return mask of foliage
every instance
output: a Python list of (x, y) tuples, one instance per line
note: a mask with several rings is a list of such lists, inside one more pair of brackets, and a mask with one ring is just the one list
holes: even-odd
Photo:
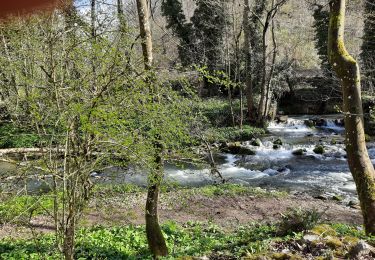
[(329, 63), (327, 50), (328, 40), (328, 35), (329, 15), (329, 11), (325, 9), (325, 6), (316, 4), (313, 14), (314, 22), (313, 26), (315, 30), (315, 46), (318, 52), (319, 57), (321, 61), (321, 68), (324, 74), (332, 76), (332, 72), (331, 67)]
[(192, 189), (190, 192), (197, 194), (201, 194), (208, 197), (223, 196), (223, 195), (232, 196), (237, 196), (246, 195), (260, 197), (284, 197), (287, 193), (280, 191), (271, 191), (259, 188), (259, 187), (253, 188), (255, 187), (250, 187), (241, 185), (233, 184), (224, 184), (220, 185), (216, 185), (206, 186), (199, 188)]
[[(172, 249), (171, 256), (165, 259), (173, 259), (184, 256), (200, 256), (217, 252), (226, 252), (236, 256), (240, 256), (248, 252), (258, 252), (267, 248), (269, 238), (273, 236), (275, 231), (275, 227), (271, 225), (252, 225), (241, 227), (231, 233), (225, 232), (217, 226), (212, 224), (207, 225), (195, 222), (188, 223), (182, 227), (173, 222), (169, 222), (162, 226), (168, 245)], [(76, 259), (151, 259), (151, 255), (149, 254), (147, 244), (144, 227), (138, 226), (113, 227), (109, 228), (98, 226), (92, 228), (82, 229), (77, 233), (76, 242)], [(54, 248), (54, 237), (51, 235), (44, 235), (35, 239), (22, 239), (18, 240), (10, 239), (3, 239), (0, 243), (0, 254), (1, 258), (12, 259), (58, 259), (59, 255)]]
[(196, 54), (194, 51), (194, 41), (195, 41), (193, 28), (191, 23), (187, 23), (186, 18), (183, 12), (181, 2), (178, 0), (166, 0), (161, 3), (161, 8), (163, 16), (166, 17), (167, 23), (167, 28), (172, 30), (174, 34), (178, 37), (180, 41), (180, 45), (178, 47), (179, 56), (183, 65), (188, 66), (194, 63)]
[(321, 221), (321, 218), (323, 214), (316, 209), (305, 210), (301, 208), (289, 208), (286, 213), (282, 214), (282, 218), (280, 223), (278, 232), (283, 235), (295, 233), (304, 231), (312, 228)]
[(0, 223), (13, 223), (22, 222), (30, 217), (37, 215), (44, 214), (47, 212), (52, 211), (53, 207), (53, 203), (54, 201), (52, 195), (34, 196), (29, 196), (26, 195), (22, 196), (18, 196), (3, 200), (0, 204)]
[[(236, 258), (240, 258), (245, 256), (250, 257), (262, 254), (270, 250), (274, 250), (274, 245), (285, 246), (301, 243), (302, 233), (296, 233), (291, 236), (278, 236), (278, 225), (262, 224), (251, 224), (239, 227), (232, 231), (226, 231), (211, 223), (205, 224), (197, 222), (189, 222), (181, 226), (174, 222), (168, 222), (162, 225), (164, 235), (171, 250), (171, 256), (162, 259), (175, 259), (181, 257), (193, 257), (217, 255), (224, 255)], [(124, 226), (110, 227), (97, 226), (78, 230), (76, 238), (76, 259), (153, 259), (148, 250), (144, 226)], [(55, 236), (47, 234), (28, 239), (0, 239), (0, 258), (5, 259), (59, 259), (59, 254), (54, 245)], [(366, 236), (363, 230), (351, 225), (341, 224), (325, 225), (327, 229), (332, 230), (335, 235), (328, 235), (326, 240), (322, 238), (320, 245), (324, 247), (329, 246), (336, 240), (338, 245), (356, 242), (359, 238), (370, 242), (375, 240)]]
[(32, 131), (29, 130), (31, 129), (23, 129), (15, 126), (15, 125), (11, 123), (8, 123), (0, 125), (0, 148), (24, 148), (37, 147), (40, 141), (40, 137)]
[(199, 0), (195, 2), (197, 6), (191, 19), (191, 23), (188, 23), (184, 14), (180, 0), (167, 0), (162, 2), (162, 13), (165, 18), (166, 16), (167, 25), (180, 40), (180, 46), (178, 46), (180, 58), (184, 66), (194, 64), (207, 65), (210, 71), (220, 67), (220, 58), (223, 41), (224, 31), (222, 29), (227, 21), (223, 6), (225, 2), (221, 0), (219, 1)]
[(207, 129), (205, 132), (205, 136), (209, 142), (220, 142), (241, 141), (248, 141), (255, 137), (265, 134), (265, 130), (263, 128), (259, 128), (246, 125), (245, 126), (244, 124), (243, 129), (241, 129), (234, 127), (211, 128)]
[(363, 70), (366, 77), (365, 82), (371, 88), (372, 92), (375, 85), (375, 73), (373, 68), (375, 63), (375, 49), (374, 45), (375, 39), (375, 6), (373, 1), (366, 1), (364, 4), (364, 18), (365, 16), (364, 25), (364, 34), (362, 38), (363, 39), (361, 56), (363, 63)]

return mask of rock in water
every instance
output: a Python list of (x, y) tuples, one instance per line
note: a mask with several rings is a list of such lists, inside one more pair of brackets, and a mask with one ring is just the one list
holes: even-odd
[(261, 142), (259, 138), (255, 139), (254, 138), (251, 142), (251, 145), (254, 146), (259, 146), (257, 147), (261, 146)]
[(306, 150), (304, 149), (299, 149), (295, 150), (291, 153), (296, 156), (301, 156), (305, 154), (306, 152)]
[(283, 145), (283, 143), (281, 139), (277, 139), (272, 143), (275, 145), (279, 145), (279, 146)]
[(323, 146), (322, 145), (318, 145), (314, 148), (313, 152), (314, 150), (314, 153), (319, 154), (324, 154), (325, 151)]

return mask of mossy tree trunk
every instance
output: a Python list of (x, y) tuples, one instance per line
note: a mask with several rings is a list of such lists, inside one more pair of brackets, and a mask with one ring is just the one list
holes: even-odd
[[(148, 244), (151, 251), (155, 258), (168, 255), (168, 249), (159, 223), (158, 214), (158, 202), (161, 182), (163, 178), (163, 147), (160, 142), (155, 141), (155, 147), (156, 155), (155, 157), (156, 169), (153, 170), (149, 179), (149, 184), (145, 210), (146, 230)], [(142, 46), (145, 68), (147, 70), (151, 70), (153, 63), (153, 52), (152, 37), (151, 33), (147, 0), (137, 0), (137, 6), (140, 30), (140, 34), (142, 41)], [(156, 137), (156, 140), (161, 139)], [(149, 78), (150, 81), (153, 80)]]
[(330, 19), (328, 48), (329, 60), (333, 68), (341, 80), (343, 95), (343, 109), (345, 117), (346, 143), (348, 163), (355, 182), (361, 206), (366, 233), (375, 235), (375, 172), (367, 151), (365, 139), (362, 104), (361, 99), (361, 88), (359, 67), (355, 59), (350, 56), (345, 47), (344, 40), (344, 29), (346, 0), (332, 0), (330, 3)]

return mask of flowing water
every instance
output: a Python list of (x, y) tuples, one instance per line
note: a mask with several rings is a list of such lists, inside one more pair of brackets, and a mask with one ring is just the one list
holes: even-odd
[[(356, 195), (355, 186), (348, 168), (344, 146), (344, 128), (336, 124), (338, 116), (318, 116), (324, 119), (323, 127), (310, 128), (305, 125), (305, 121), (313, 116), (291, 116), (286, 123), (271, 123), (268, 128), (269, 134), (261, 138), (261, 146), (252, 146), (249, 141), (242, 144), (256, 151), (255, 155), (244, 156), (229, 154), (216, 154), (216, 160), (219, 171), (228, 182), (270, 189), (282, 189), (294, 192), (301, 192), (313, 195), (323, 195), (327, 196), (340, 195), (346, 201), (355, 199)], [(217, 177), (210, 175), (210, 170), (193, 166), (181, 167), (173, 165), (166, 165), (165, 170), (166, 181), (185, 186), (201, 186), (215, 183), (219, 181)], [(101, 182), (130, 183), (141, 185), (146, 185), (147, 179), (146, 175), (124, 173), (124, 170), (115, 168), (104, 173), (93, 173), (92, 175)], [(371, 159), (375, 164), (375, 143), (367, 143)], [(317, 145), (325, 146), (325, 154), (315, 154), (313, 150)], [(273, 140), (282, 139), (283, 145), (278, 149), (274, 149)], [(11, 166), (4, 164), (0, 164), (0, 172), (8, 170)], [(301, 155), (293, 155), (293, 150), (304, 149), (305, 153)]]

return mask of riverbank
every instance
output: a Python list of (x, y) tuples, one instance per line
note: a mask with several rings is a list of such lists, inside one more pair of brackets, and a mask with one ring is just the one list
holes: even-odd
[[(296, 234), (292, 234), (294, 222), (299, 222), (311, 229), (322, 223), (352, 230), (357, 230), (356, 236), (365, 237), (361, 230), (361, 215), (357, 205), (349, 206), (342, 202), (332, 199), (317, 199), (305, 194), (288, 194), (284, 191), (270, 190), (228, 184), (219, 186), (209, 186), (198, 188), (165, 188), (160, 199), (160, 219), (170, 244), (174, 244), (175, 257), (190, 256), (212, 256), (208, 259), (239, 259), (240, 255), (251, 257), (261, 253), (278, 249), (273, 248), (275, 242), (280, 240), (293, 241), (300, 239), (309, 232), (301, 230), (296, 230)], [(131, 252), (128, 259), (149, 259), (146, 244), (138, 243), (136, 247), (129, 245), (127, 250), (117, 248), (120, 242), (124, 243), (130, 238), (125, 234), (129, 232), (136, 236), (139, 242), (145, 240), (143, 227), (144, 223), (144, 205), (146, 197), (146, 190), (138, 187), (126, 185), (127, 186), (102, 186), (95, 189), (94, 195), (83, 215), (79, 224), (78, 247), (94, 241), (97, 246), (95, 250), (104, 256), (109, 257), (111, 252), (119, 255)], [(52, 235), (54, 231), (53, 220), (50, 214), (35, 208), (36, 215), (27, 224), (28, 213), (16, 223), (10, 224), (3, 224), (0, 231), (0, 253), (15, 254), (23, 248), (28, 252), (35, 251), (37, 256), (38, 247), (34, 244), (33, 238), (38, 237), (40, 243), (51, 243)], [(90, 254), (89, 247), (78, 249), (78, 254)], [(283, 234), (279, 234), (277, 230), (283, 225), (289, 224)], [(10, 249), (14, 243), (19, 243), (23, 241), (24, 246), (18, 245), (17, 249)], [(46, 210), (51, 210), (46, 202), (40, 205)], [(115, 230), (121, 233), (121, 240), (114, 234)], [(107, 248), (108, 252), (101, 251), (104, 244)], [(0, 208), (3, 211), (8, 209), (3, 204)], [(231, 244), (234, 240), (240, 245), (235, 246)], [(228, 258), (214, 257), (223, 254)], [(183, 248), (190, 246), (195, 249), (188, 250)], [(42, 256), (47, 249), (43, 245)], [(81, 237), (83, 233), (87, 234), (87, 238)], [(269, 258), (273, 259), (290, 259), (288, 258)], [(6, 244), (8, 249), (4, 248)]]

